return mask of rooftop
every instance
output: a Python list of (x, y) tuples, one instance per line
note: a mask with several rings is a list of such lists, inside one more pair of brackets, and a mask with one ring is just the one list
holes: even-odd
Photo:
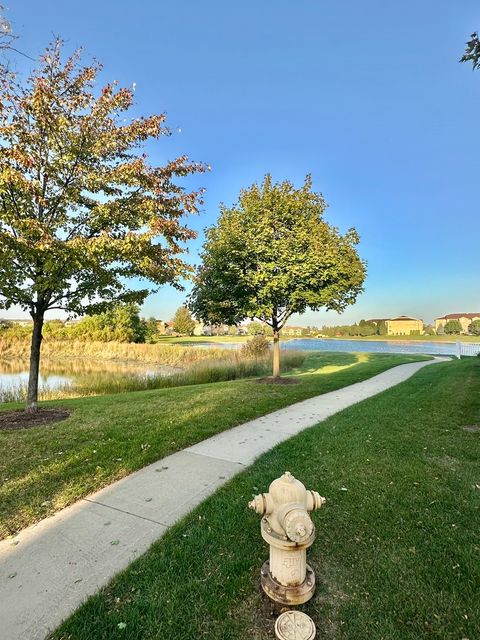
[(436, 319), (458, 319), (463, 317), (470, 318), (480, 318), (480, 312), (476, 312), (478, 313), (457, 313), (447, 314)]

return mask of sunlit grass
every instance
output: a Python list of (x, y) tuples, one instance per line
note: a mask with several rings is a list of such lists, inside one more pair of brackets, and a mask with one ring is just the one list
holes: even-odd
[[(54, 340), (46, 338), (42, 343), (42, 358), (47, 359), (83, 358), (119, 362), (135, 362), (181, 366), (187, 365), (200, 360), (210, 359), (214, 357), (228, 357), (232, 349), (216, 349), (214, 354), (205, 348), (193, 346), (189, 347), (176, 344), (147, 344), (85, 341), (73, 340)], [(4, 335), (0, 335), (0, 353), (3, 358), (28, 358), (30, 350), (30, 339)]]
[[(311, 488), (328, 497), (326, 505), (313, 515), (318, 537), (308, 552), (308, 561), (315, 569), (317, 589), (314, 598), (302, 608), (314, 619), (321, 640), (474, 640), (480, 638), (479, 560), (480, 496), (479, 434), (465, 431), (463, 426), (480, 423), (480, 358), (467, 358), (425, 367), (410, 380), (355, 405), (272, 449), (174, 526), (151, 549), (94, 596), (51, 636), (52, 640), (136, 640), (142, 638), (233, 640), (271, 640), (274, 622), (259, 586), (259, 570), (268, 556), (268, 547), (261, 537), (259, 518), (247, 509), (247, 501), (287, 469)], [(370, 361), (329, 376), (313, 376), (317, 381), (349, 376), (374, 362)]]
[[(299, 376), (301, 383), (297, 385), (261, 385), (249, 380), (240, 380), (203, 384), (43, 403), (42, 406), (62, 406), (73, 412), (67, 420), (26, 430), (0, 431), (0, 537), (4, 537), (46, 516), (103, 486), (165, 456), (248, 420), (315, 395), (334, 390), (370, 377), (398, 364), (426, 359), (421, 356), (376, 354), (356, 366), (325, 375), (314, 373)], [(307, 357), (303, 366), (307, 372), (313, 357), (312, 371), (336, 363), (345, 364), (345, 354), (326, 353)], [(17, 404), (1, 406), (6, 409), (21, 407)]]
[(315, 354), (309, 357), (308, 368), (304, 367), (303, 370), (299, 371), (297, 375), (305, 375), (312, 374), (327, 375), (348, 369), (357, 365), (368, 362), (372, 354), (368, 353), (338, 353), (337, 356), (338, 364), (330, 363), (319, 357), (319, 366), (315, 367), (317, 355)]

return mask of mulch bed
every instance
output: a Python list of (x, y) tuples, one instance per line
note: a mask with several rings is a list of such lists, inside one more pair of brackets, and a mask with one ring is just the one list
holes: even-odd
[(289, 385), (294, 385), (299, 384), (302, 382), (296, 378), (288, 377), (273, 377), (265, 377), (257, 379), (253, 382), (261, 384), (268, 384)]
[(70, 411), (63, 409), (51, 409), (41, 408), (34, 412), (27, 412), (24, 410), (4, 411), (0, 412), (0, 430), (9, 430), (26, 429), (38, 426), (42, 426), (61, 421), (69, 417)]

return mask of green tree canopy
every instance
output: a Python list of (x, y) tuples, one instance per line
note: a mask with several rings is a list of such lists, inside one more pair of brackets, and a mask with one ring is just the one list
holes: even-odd
[(163, 114), (131, 119), (126, 116), (133, 103), (133, 91), (110, 83), (98, 92), (93, 89), (100, 65), (81, 66), (79, 52), (62, 62), (61, 44), (58, 40), (41, 58), (39, 69), (23, 84), (14, 80), (0, 90), (0, 137), (2, 148), (0, 165), (0, 309), (16, 304), (29, 312), (34, 321), (27, 406), (35, 409), (37, 398), (38, 372), (44, 315), (47, 310), (62, 309), (75, 315), (100, 311), (110, 302), (142, 302), (150, 292), (166, 282), (176, 285), (189, 269), (181, 258), (185, 242), (196, 235), (181, 222), (185, 213), (195, 212), (200, 193), (184, 191), (174, 180), (204, 169), (202, 165), (191, 163), (183, 156), (160, 166), (151, 166), (143, 150), (145, 141), (169, 134)]
[(192, 335), (195, 327), (195, 321), (190, 314), (189, 310), (186, 306), (182, 306), (178, 308), (173, 319), (173, 330), (177, 333), (185, 335)]
[(73, 337), (79, 339), (106, 342), (132, 342), (141, 343), (145, 341), (145, 325), (140, 318), (138, 305), (131, 303), (116, 305), (99, 314), (84, 317), (78, 322), (73, 325), (68, 333)]
[(474, 335), (480, 335), (480, 320), (476, 319), (478, 320), (473, 320), (470, 324), (468, 328), (469, 333), (473, 334)]
[(206, 241), (203, 247), (202, 263), (197, 272), (194, 287), (190, 297), (190, 307), (198, 317), (207, 322), (237, 324), (246, 318), (256, 319), (271, 326), (274, 336), (274, 376), (279, 376), (279, 332), (293, 313), (302, 313), (308, 308), (315, 310), (322, 308), (339, 311), (355, 301), (362, 288), (365, 275), (365, 265), (355, 250), (359, 240), (356, 230), (351, 229), (343, 235), (324, 220), (325, 203), (322, 196), (312, 191), (310, 175), (306, 179), (304, 185), (297, 190), (291, 182), (273, 183), (269, 174), (262, 183), (241, 191), (238, 201), (233, 207), (222, 206), (218, 223), (206, 231)]
[(144, 321), (145, 335), (145, 343), (157, 343), (160, 337), (159, 324), (157, 320), (154, 317), (150, 317), (148, 320)]
[(444, 333), (447, 334), (460, 334), (462, 331), (462, 327), (459, 321), (454, 319), (452, 320), (448, 320), (445, 324), (444, 329)]
[(254, 321), (249, 323), (247, 330), (248, 335), (265, 335), (266, 331), (265, 327), (262, 323), (257, 321)]

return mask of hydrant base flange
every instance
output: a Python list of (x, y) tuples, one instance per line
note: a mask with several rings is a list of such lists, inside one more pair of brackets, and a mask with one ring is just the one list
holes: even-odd
[(272, 575), (270, 571), (270, 562), (267, 560), (263, 565), (261, 571), (261, 585), (263, 590), (268, 597), (278, 603), (288, 606), (293, 606), (302, 604), (310, 600), (314, 594), (315, 590), (315, 577), (313, 569), (307, 564), (306, 567), (306, 576), (304, 581), (298, 585), (285, 586), (278, 582)]

